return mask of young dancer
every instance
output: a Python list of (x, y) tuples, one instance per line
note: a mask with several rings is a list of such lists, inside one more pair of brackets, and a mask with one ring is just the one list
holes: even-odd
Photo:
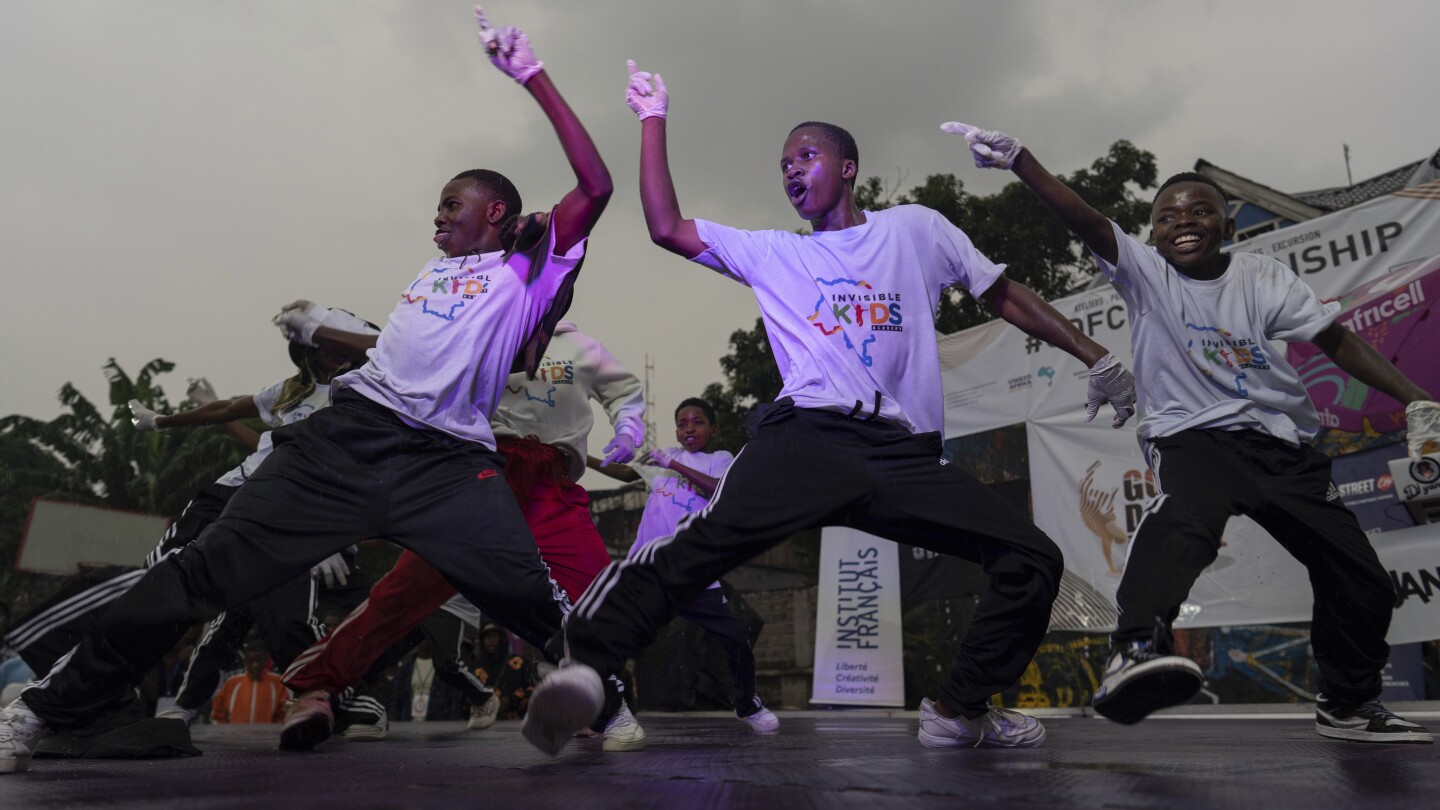
[[(119, 698), (137, 676), (161, 658), (188, 625), (259, 595), (352, 544), (373, 537), (388, 537), (430, 562), (470, 601), (538, 646), (558, 630), (562, 604), (500, 470), (489, 418), (516, 360), (533, 362), (569, 293), (590, 232), (613, 190), (607, 169), (585, 130), (548, 78), (523, 32), (512, 28), (492, 30), (481, 15), (481, 32), (494, 65), (526, 88), (552, 123), (578, 183), (556, 206), (533, 250), (511, 251), (521, 196), (506, 177), (490, 170), (465, 171), (443, 187), (435, 219), (435, 242), (445, 256), (431, 261), (405, 289), (366, 365), (337, 379), (334, 403), (311, 418), (275, 431), (274, 451), (195, 543), (155, 564), (105, 615), (74, 651), (0, 714), (0, 772), (23, 771), (44, 728), (73, 728)], [(288, 310), (278, 320), (308, 342), (324, 322), (314, 307)]]
[(1031, 521), (982, 484), (941, 459), (942, 395), (933, 318), (942, 289), (958, 283), (988, 302), (1010, 323), (1073, 354), (1090, 366), (1090, 414), (1109, 400), (1120, 425), (1132, 410), (1131, 376), (1106, 351), (974, 248), (967, 236), (933, 210), (913, 205), (862, 213), (852, 198), (859, 154), (849, 133), (836, 126), (809, 121), (791, 130), (779, 159), (780, 181), (792, 206), (814, 231), (807, 236), (784, 231), (744, 231), (681, 216), (665, 154), (668, 92), (660, 77), (633, 71), (626, 98), (641, 120), (641, 196), (650, 233), (657, 244), (753, 288), (785, 386), (778, 400), (757, 410), (748, 423), (752, 436), (705, 507), (683, 522), (674, 538), (653, 541), (634, 559), (611, 564), (569, 614), (562, 640), (574, 666), (561, 669), (537, 688), (530, 709), (556, 731), (585, 723), (600, 705), (599, 681), (591, 667), (611, 672), (646, 645), (663, 624), (727, 571), (803, 528), (848, 525), (894, 540), (981, 562), (991, 580), (937, 702), (923, 701), (919, 737), (926, 746), (1035, 746), (1045, 739), (1041, 723), (1018, 712), (989, 708), (987, 700), (1021, 676), (1045, 632), (1063, 568), (1060, 551)]
[[(23, 653), (37, 673), (45, 673), (95, 625), (97, 612), (126, 592), (153, 564), (193, 542), (221, 513), (230, 499), (268, 456), (272, 448), (270, 431), (258, 435), (243, 426), (235, 433), (251, 452), (239, 465), (200, 490), (171, 525), (138, 570), (119, 570), (97, 582), (81, 578), (36, 608), (6, 636), (6, 643)], [(191, 381), (186, 394), (198, 407), (172, 414), (158, 414), (133, 399), (129, 404), (136, 430), (146, 432), (224, 424), (228, 428), (244, 418), (258, 418), (272, 428), (299, 422), (330, 403), (330, 379), (350, 368), (352, 362), (346, 356), (291, 342), (288, 351), (297, 373), (252, 395), (220, 400), (206, 379)], [(258, 618), (264, 642), (286, 663), (318, 637), (310, 576), (304, 576), (215, 618), (193, 656), (177, 704), (183, 707), (166, 715), (188, 721), (212, 697), (219, 684), (219, 671), (238, 658), (238, 646)], [(378, 328), (338, 308), (329, 316), (332, 324), (358, 334), (378, 334)], [(335, 589), (337, 600), (352, 607), (364, 599), (369, 583), (358, 581)], [(315, 574), (348, 571), (347, 563), (339, 552), (316, 566)]]
[[(735, 458), (730, 452), (706, 450), (718, 433), (713, 405), (703, 399), (691, 398), (682, 401), (675, 411), (676, 439), (680, 447), (651, 450), (643, 463), (630, 467), (591, 460), (591, 466), (621, 481), (644, 480), (650, 492), (635, 539), (627, 555), (633, 559), (649, 542), (674, 535), (682, 518), (704, 507)], [(737, 618), (730, 607), (719, 582), (714, 582), (678, 614), (714, 635), (725, 651), (732, 678), (732, 703), (738, 716), (758, 733), (775, 733), (779, 727), (779, 718), (764, 706), (755, 689), (755, 661), (748, 627)]]
[[(606, 447), (604, 465), (629, 462), (644, 439), (643, 385), (600, 342), (580, 332), (571, 322), (559, 323), (533, 380), (524, 371), (510, 375), (492, 421), (500, 455), (506, 459), (505, 475), (551, 575), (571, 598), (577, 598), (611, 560), (590, 515), (588, 493), (575, 482), (584, 474), (588, 436), (594, 421), (589, 401), (599, 401), (610, 417), (616, 436)], [(435, 568), (407, 550), (372, 590), (369, 600), (349, 615), (336, 631), (299, 656), (285, 674), (285, 683), (301, 697), (290, 710), (280, 739), (285, 750), (309, 750), (329, 736), (328, 714), (315, 710), (372, 669), (392, 647), (441, 606), (463, 600)], [(645, 733), (624, 703), (618, 703), (604, 720), (602, 746), (605, 751), (638, 751), (644, 747)], [(473, 703), (470, 729), (484, 729), (494, 723), (499, 704), (491, 689), (467, 672), (462, 682), (452, 681)]]
[(1270, 341), (1312, 341), (1345, 372), (1406, 405), (1411, 455), (1440, 438), (1440, 406), (1360, 337), (1336, 321), (1339, 303), (1323, 304), (1290, 268), (1267, 256), (1223, 253), (1221, 245), (1235, 234), (1223, 191), (1203, 174), (1183, 173), (1163, 183), (1152, 204), (1150, 245), (1137, 242), (1053, 176), (1013, 137), (952, 122), (943, 128), (965, 136), (978, 166), (1010, 169), (1087, 245), (1128, 305), (1139, 392), (1141, 440), (1161, 495), (1150, 504), (1135, 534), (1117, 595), (1119, 619), (1104, 680), (1093, 701), (1097, 712), (1121, 723), (1135, 723), (1157, 709), (1187, 701), (1202, 687), (1200, 667), (1174, 654), (1171, 627), (1197, 576), (1214, 561), (1225, 524), (1232, 515), (1249, 515), (1307, 567), (1315, 595), (1311, 641), (1322, 682), (1315, 727), (1322, 736), (1370, 742), (1433, 742), (1430, 732), (1393, 714), (1378, 701), (1389, 648), (1385, 641), (1393, 606), (1392, 583), (1352, 513), (1344, 506), (1331, 479), (1329, 459), (1308, 443), (1320, 428), (1316, 411), (1295, 371)]

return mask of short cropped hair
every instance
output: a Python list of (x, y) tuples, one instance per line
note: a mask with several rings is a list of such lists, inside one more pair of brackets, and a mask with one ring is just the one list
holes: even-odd
[(1153, 203), (1167, 188), (1180, 183), (1193, 182), (1208, 185), (1218, 193), (1223, 203), (1228, 206), (1230, 198), (1214, 179), (1197, 172), (1189, 171), (1175, 174), (1163, 182), (1157, 191)]
[(517, 217), (521, 214), (522, 199), (518, 190), (508, 178), (498, 172), (486, 169), (472, 169), (457, 174), (452, 180), (470, 179), (480, 187), (481, 191), (491, 199), (505, 203), (507, 220)]
[(801, 128), (814, 128), (820, 131), (823, 137), (839, 154), (842, 160), (851, 160), (856, 164), (857, 172), (855, 177), (850, 178), (849, 183), (853, 189), (858, 173), (858, 147), (854, 138), (849, 131), (837, 125), (816, 121), (807, 121), (792, 128), (790, 135)]
[(684, 400), (675, 408), (675, 417), (678, 418), (680, 412), (686, 408), (693, 407), (700, 409), (710, 423), (714, 426), (717, 422), (717, 416), (714, 407), (706, 400), (692, 397)]

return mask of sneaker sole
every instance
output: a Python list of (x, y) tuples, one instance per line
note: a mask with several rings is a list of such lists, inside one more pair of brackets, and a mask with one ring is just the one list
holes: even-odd
[(478, 722), (473, 719), (467, 722), (467, 730), (476, 731), (482, 731), (492, 727), (496, 721), (495, 717), (486, 719)]
[(643, 730), (638, 739), (622, 740), (603, 739), (602, 744), (602, 751), (611, 753), (624, 752), (634, 752), (643, 750), (646, 746), (646, 740)]
[(1342, 729), (1316, 722), (1316, 730), (1319, 735), (1330, 738), (1356, 742), (1386, 744), (1432, 744), (1434, 740), (1432, 733), (1419, 731), (1391, 733), (1372, 732), (1361, 729)]
[(1095, 698), (1092, 704), (1096, 712), (1109, 720), (1128, 725), (1138, 723), (1157, 710), (1185, 703), (1197, 695), (1204, 683), (1203, 677), (1193, 663), (1189, 661), (1190, 668), (1169, 664), (1149, 672), (1140, 671), (1123, 683), (1117, 690)]
[(329, 738), (332, 731), (332, 721), (322, 714), (316, 714), (281, 729), (279, 751), (308, 751)]
[(600, 711), (604, 695), (592, 685), (571, 680), (557, 681), (553, 676), (536, 688), (522, 725), (522, 735), (534, 746), (547, 754), (554, 755), (560, 751), (575, 731), (588, 725)]
[(359, 734), (354, 734), (342, 733), (342, 737), (347, 741), (352, 742), (376, 742), (384, 740), (388, 735), (388, 730), (385, 732), (367, 732)]
[(974, 741), (964, 740), (954, 737), (946, 737), (931, 735), (925, 732), (923, 728), (919, 731), (918, 738), (922, 746), (929, 748), (1027, 748), (1040, 747), (1046, 739), (1046, 733), (1044, 727), (1040, 725), (1038, 736), (1030, 739), (1024, 739), (1011, 742), (996, 740), (984, 741), (977, 745)]
[(32, 758), (31, 754), (22, 756), (16, 756), (0, 758), (0, 774), (28, 772)]

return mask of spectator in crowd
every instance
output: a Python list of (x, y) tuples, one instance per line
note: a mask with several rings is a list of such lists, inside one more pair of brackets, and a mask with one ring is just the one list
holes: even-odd
[(212, 720), (216, 723), (279, 723), (283, 717), (285, 703), (289, 696), (278, 675), (269, 669), (269, 656), (262, 645), (247, 645), (244, 656), (244, 671), (228, 679), (214, 699), (212, 706)]

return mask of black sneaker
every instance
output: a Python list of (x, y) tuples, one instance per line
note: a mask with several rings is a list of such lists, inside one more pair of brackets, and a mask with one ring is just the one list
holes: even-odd
[(1111, 655), (1101, 686), (1094, 695), (1092, 705), (1101, 716), (1123, 724), (1136, 724), (1156, 710), (1185, 703), (1196, 695), (1204, 683), (1203, 673), (1197, 664), (1183, 657), (1159, 654), (1150, 641), (1131, 641), (1112, 646)]
[(1371, 700), (1356, 706), (1344, 706), (1319, 695), (1317, 704), (1316, 731), (1322, 736), (1353, 741), (1387, 743), (1434, 743), (1433, 734), (1420, 725), (1403, 719), (1384, 707), (1379, 700)]

